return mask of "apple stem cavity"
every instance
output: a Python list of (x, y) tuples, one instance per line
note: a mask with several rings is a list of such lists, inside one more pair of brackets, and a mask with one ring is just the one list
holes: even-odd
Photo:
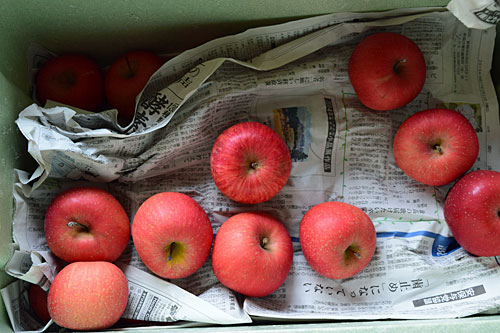
[(64, 72), (61, 78), (60, 82), (61, 82), (65, 85), (69, 86), (73, 86), (76, 83), (75, 76), (72, 72)]
[(401, 73), (400, 72), (400, 68), (402, 63), (403, 64), (406, 63), (406, 59), (402, 58), (404, 59), (400, 59), (395, 62), (393, 66), (393, 71), (397, 74)]
[(67, 223), (67, 226), (71, 228), (78, 228), (85, 232), (89, 232), (89, 230), (88, 226), (82, 224), (74, 221), (71, 221)]
[(250, 164), (250, 168), (254, 170), (258, 168), (259, 164), (256, 162), (251, 162)]

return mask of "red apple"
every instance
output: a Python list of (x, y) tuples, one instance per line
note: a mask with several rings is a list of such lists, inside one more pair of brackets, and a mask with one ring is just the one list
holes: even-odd
[(108, 262), (98, 261), (96, 262), (77, 262), (69, 264), (57, 274), (50, 288), (48, 296), (48, 307), (50, 315), (56, 324), (71, 330), (98, 330), (109, 328), (119, 320), (126, 307), (128, 299), (128, 283), (124, 274), (117, 266)]
[(214, 182), (220, 191), (229, 198), (237, 202), (253, 204), (267, 201), (276, 195), (286, 183), (290, 175), (292, 165), (290, 152), (286, 144), (277, 133), (265, 125), (257, 122), (243, 122), (226, 129), (216, 140), (211, 151), (211, 171)]
[(214, 243), (212, 254), (212, 262), (213, 270), (218, 280), (227, 287), (247, 296), (256, 297), (262, 297), (272, 293), (284, 283), (292, 264), (293, 254), (293, 248), (290, 236), (281, 222), (266, 213), (248, 212), (235, 215), (224, 222), (217, 233)]
[(409, 103), (419, 94), (423, 87), (426, 76), (426, 66), (424, 57), (420, 49), (411, 39), (397, 33), (383, 32), (368, 36), (357, 45), (350, 58), (348, 69), (350, 81), (360, 101), (368, 108), (379, 111), (397, 109)]
[(30, 306), (33, 310), (36, 316), (42, 321), (46, 323), (51, 319), (48, 309), (47, 300), (48, 295), (46, 291), (42, 289), (39, 285), (34, 284), (30, 284), (28, 288), (28, 297)]
[(68, 262), (81, 261), (114, 261), (122, 254), (130, 239), (130, 222), (125, 211), (116, 198), (106, 191), (98, 188), (90, 187), (76, 187), (62, 193), (53, 200), (46, 212), (44, 229), (47, 243), (52, 252), (58, 257)]
[(89, 111), (100, 111), (103, 107), (105, 103), (104, 84), (104, 76), (101, 69), (92, 59), (85, 55), (81, 54), (66, 54), (48, 60), (42, 67), (38, 73), (36, 79), (36, 89), (37, 97), (42, 105), (45, 105), (46, 101), (50, 100)]
[(120, 118), (127, 121), (132, 121), (135, 112), (136, 100), (137, 95), (141, 92), (151, 76), (161, 67), (164, 62), (162, 58), (150, 51), (137, 50), (129, 52), (115, 60), (108, 70), (105, 79), (105, 84), (106, 96), (110, 104), (118, 110)]
[(148, 198), (139, 208), (133, 220), (132, 233), (134, 244), (139, 256), (145, 265), (154, 273), (162, 277), (172, 279), (182, 278), (192, 274), (202, 267), (209, 255), (213, 238), (213, 232), (209, 218), (201, 206), (193, 199), (185, 194), (173, 192), (163, 192)]
[(478, 256), (500, 256), (500, 172), (488, 170), (479, 170), (477, 171), (472, 171), (461, 178), (451, 189), (446, 198), (444, 208), (444, 217), (453, 235), (459, 244), (467, 251)]
[(358, 207), (342, 202), (325, 202), (312, 207), (304, 216), (300, 223), (299, 234), (300, 244), (306, 260), (315, 271), (325, 277), (332, 279), (343, 279), (353, 276), (366, 267), (371, 260), (376, 248), (376, 232), (373, 224), (369, 217)]
[(406, 119), (399, 128), (394, 138), (393, 145), (393, 152), (396, 163), (408, 176), (419, 182), (433, 186), (445, 185), (458, 178), (471, 168), (477, 158), (479, 150), (479, 142), (474, 129), (468, 120), (459, 112), (447, 109), (429, 109), (417, 113)]

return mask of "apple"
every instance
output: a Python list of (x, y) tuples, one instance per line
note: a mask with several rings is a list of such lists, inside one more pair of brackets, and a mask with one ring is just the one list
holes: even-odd
[(271, 294), (283, 284), (291, 268), (293, 256), (293, 246), (288, 232), (281, 222), (268, 214), (260, 212), (244, 212), (231, 217), (223, 223), (216, 235), (212, 252), (212, 266), (217, 279), (228, 288), (247, 296), (256, 297), (261, 297)]
[(44, 229), (47, 243), (51, 251), (58, 257), (68, 262), (83, 261), (115, 261), (122, 254), (130, 239), (130, 221), (124, 209), (117, 199), (105, 190), (93, 187), (75, 187), (60, 194), (53, 200), (46, 211)]
[(72, 263), (62, 269), (56, 276), (49, 290), (48, 297), (48, 307), (50, 315), (56, 324), (71, 330), (98, 330), (109, 328), (119, 320), (125, 309), (128, 301), (128, 282), (123, 272), (115, 265), (109, 262), (101, 261), (94, 262), (78, 262)]
[(368, 108), (380, 111), (397, 109), (409, 103), (419, 94), (423, 87), (426, 76), (426, 65), (424, 57), (419, 47), (410, 39), (400, 34), (389, 32), (383, 32), (370, 35), (361, 41), (354, 50), (349, 60), (348, 69), (349, 78), (359, 100)]
[(139, 256), (145, 265), (154, 273), (164, 278), (173, 279), (187, 277), (200, 269), (209, 256), (213, 238), (213, 232), (209, 218), (201, 206), (193, 199), (185, 194), (174, 192), (164, 192), (153, 195), (141, 204), (134, 218), (132, 228), (132, 236), (135, 247)]
[(106, 96), (110, 105), (117, 109), (119, 113), (119, 117), (126, 121), (132, 121), (135, 112), (136, 100), (137, 95), (141, 92), (150, 78), (163, 64), (164, 60), (153, 52), (142, 50), (137, 50), (126, 53), (114, 61), (107, 71), (105, 78), (105, 86)]
[(467, 251), (477, 256), (500, 256), (500, 172), (491, 170), (478, 170), (470, 172), (461, 178), (451, 189), (447, 195), (444, 206), (444, 214), (445, 220), (457, 242)]
[(290, 152), (286, 144), (277, 133), (267, 126), (257, 122), (245, 122), (234, 125), (222, 132), (216, 139), (211, 152), (211, 172), (213, 180), (219, 190), (227, 197), (238, 202), (252, 204), (264, 202), (272, 198), (281, 190), (288, 180), (292, 166)]
[(104, 76), (100, 67), (89, 57), (83, 54), (65, 54), (48, 60), (40, 69), (36, 77), (36, 94), (41, 105), (45, 105), (46, 101), (50, 100), (71, 106), (89, 111), (99, 111), (105, 106), (104, 80)]
[(396, 163), (403, 172), (418, 182), (433, 186), (439, 186), (447, 184), (461, 176), (472, 167), (478, 155), (479, 149), (479, 142), (474, 129), (468, 120), (463, 115), (456, 111), (447, 109), (428, 109), (414, 114), (405, 120), (398, 129), (393, 140), (393, 152)]
[(376, 232), (373, 224), (369, 217), (359, 208), (347, 203), (331, 201), (319, 204), (314, 206), (306, 212), (301, 221), (299, 229), (299, 238), (302, 251), (307, 261), (316, 272), (329, 279), (343, 279), (353, 276), (363, 270), (371, 260), (376, 248)]
[(47, 323), (51, 318), (48, 310), (47, 299), (48, 296), (46, 291), (42, 289), (39, 285), (33, 284), (30, 283), (28, 289), (28, 297), (30, 306), (33, 310), (35, 314), (42, 322)]

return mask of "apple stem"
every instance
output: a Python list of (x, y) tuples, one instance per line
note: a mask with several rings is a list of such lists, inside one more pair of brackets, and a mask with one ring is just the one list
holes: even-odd
[(176, 245), (175, 242), (173, 242), (170, 244), (169, 251), (168, 261), (172, 261), (172, 257), (174, 246)]
[(86, 232), (90, 231), (88, 230), (90, 229), (86, 226), (80, 223), (73, 221), (71, 221), (67, 223), (67, 226), (71, 228), (76, 227), (82, 229)]
[(398, 74), (401, 71), (399, 70), (400, 64), (402, 64), (406, 63), (406, 59), (402, 58), (404, 59), (400, 59), (394, 63), (393, 67), (393, 71)]
[(266, 237), (262, 238), (260, 241), (260, 245), (262, 248), (267, 250), (267, 246), (269, 242), (269, 239)]
[(354, 251), (350, 246), (347, 250), (348, 251), (355, 255), (359, 260), (361, 257), (361, 256), (358, 252)]
[(256, 169), (258, 168), (258, 163), (256, 162), (251, 162), (250, 167), (250, 168), (255, 170)]
[(433, 147), (434, 151), (435, 150), (440, 154), (444, 153), (443, 152), (441, 146), (439, 144), (435, 144)]
[(129, 71), (130, 71), (129, 76), (132, 77), (133, 77), (134, 74), (130, 64), (128, 56), (125, 56), (126, 61)]

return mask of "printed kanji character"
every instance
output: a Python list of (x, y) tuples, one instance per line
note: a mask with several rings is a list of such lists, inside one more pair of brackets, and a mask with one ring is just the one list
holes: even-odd
[(475, 295), (475, 293), (473, 288), (470, 288), (466, 290), (466, 293), (468, 297), (476, 296)]
[[(312, 283), (307, 283), (307, 282), (303, 284), (304, 287), (308, 287), (312, 285)], [(310, 289), (306, 289), (305, 292), (309, 292), (312, 290)]]
[(141, 106), (144, 107), (145, 111), (147, 111), (150, 116), (154, 114), (160, 114), (162, 109), (166, 107), (169, 103), (167, 96), (162, 94), (162, 93), (157, 92), (155, 96), (141, 103)]
[(170, 309), (170, 316), (172, 316), (177, 313), (177, 312), (179, 308), (180, 307), (176, 304), (173, 304)]
[(187, 88), (192, 82), (191, 78), (185, 76), (181, 78), (176, 81), (176, 83), (180, 83), (183, 87)]
[(140, 127), (138, 126), (145, 127), (146, 127), (147, 123), (148, 120), (149, 122), (149, 118), (147, 116), (145, 111), (141, 111), (143, 112), (136, 112), (136, 113), (133, 126), (134, 130), (136, 130)]
[(412, 289), (414, 289), (423, 288), (424, 284), (422, 279), (413, 279), (415, 280), (411, 280), (412, 285)]

